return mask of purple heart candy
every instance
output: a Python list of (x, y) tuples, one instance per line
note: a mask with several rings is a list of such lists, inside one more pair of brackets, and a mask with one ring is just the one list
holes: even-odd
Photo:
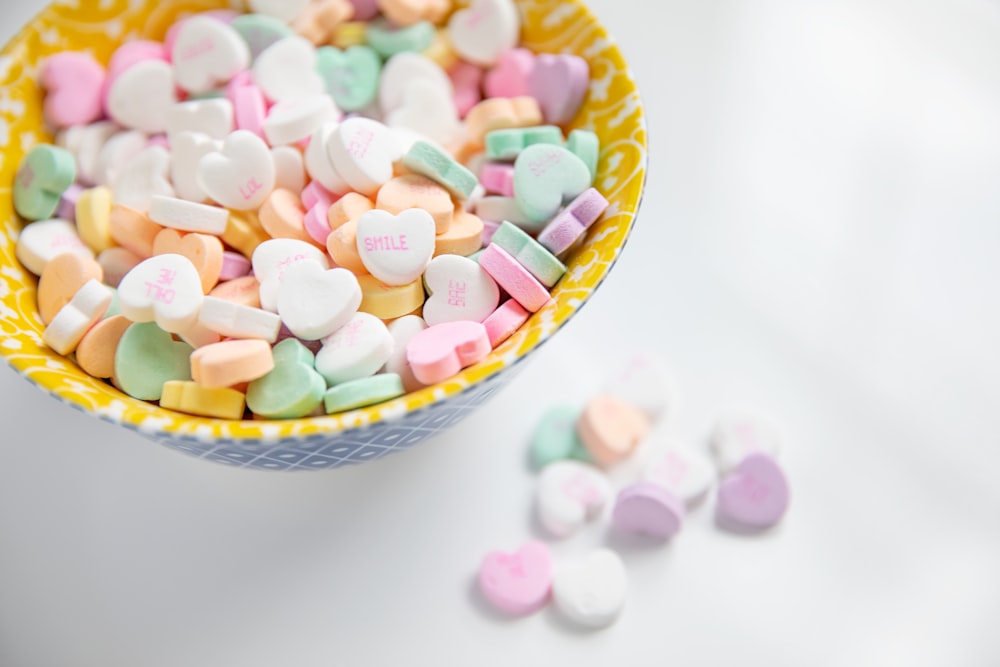
[(789, 487), (783, 471), (769, 455), (758, 452), (746, 456), (735, 470), (722, 481), (718, 493), (718, 510), (721, 517), (749, 527), (758, 528), (766, 528), (778, 522), (786, 512), (789, 502)]
[(541, 54), (536, 59), (529, 81), (530, 94), (537, 100), (547, 123), (563, 125), (573, 119), (583, 102), (589, 83), (589, 64), (581, 57), (568, 54)]
[(659, 538), (668, 539), (674, 536), (681, 528), (685, 513), (685, 506), (683, 501), (661, 485), (654, 482), (642, 481), (630, 485), (622, 489), (617, 496), (612, 518), (614, 524), (619, 530), (644, 534)]

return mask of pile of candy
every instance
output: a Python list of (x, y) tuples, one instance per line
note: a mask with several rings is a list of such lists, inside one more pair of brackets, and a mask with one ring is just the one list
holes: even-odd
[[(626, 370), (610, 379), (603, 391), (581, 406), (556, 406), (549, 410), (534, 432), (530, 458), (540, 471), (535, 504), (539, 522), (553, 538), (567, 538), (610, 511), (614, 530), (664, 541), (673, 538), (683, 527), (687, 510), (701, 504), (717, 477), (721, 477), (717, 489), (716, 515), (719, 526), (741, 532), (763, 531), (781, 521), (789, 505), (789, 486), (784, 472), (776, 461), (780, 447), (780, 433), (773, 423), (757, 414), (741, 413), (728, 415), (717, 422), (710, 441), (711, 457), (690, 446), (682, 445), (653, 428), (669, 404), (669, 385), (661, 363), (652, 357), (634, 356)], [(624, 606), (627, 590), (627, 573), (621, 557), (612, 549), (597, 549), (580, 562), (554, 569), (549, 547), (542, 541), (531, 541), (512, 553), (497, 551), (489, 553), (481, 563), (478, 580), (483, 596), (504, 613), (521, 616), (539, 610), (551, 600), (564, 616), (583, 627), (600, 628), (616, 621)], [(616, 493), (613, 480), (622, 482)]]
[(441, 381), (482, 359), (544, 305), (566, 268), (561, 261), (609, 204), (593, 186), (600, 148), (594, 132), (564, 129), (582, 106), (590, 81), (587, 61), (573, 55), (534, 54), (518, 47), (521, 20), (512, 0), (477, 0), (457, 11), (450, 0), (250, 0), (254, 14), (214, 11), (187, 17), (173, 25), (163, 42), (135, 41), (121, 44), (105, 67), (84, 52), (64, 52), (48, 58), (40, 71), (46, 121), (57, 133), (57, 142), (31, 148), (14, 179), (14, 206), (26, 224), (17, 241), (16, 256), (39, 279), (38, 304), (46, 345), (133, 397), (186, 413), (221, 418), (294, 418), (367, 406)]

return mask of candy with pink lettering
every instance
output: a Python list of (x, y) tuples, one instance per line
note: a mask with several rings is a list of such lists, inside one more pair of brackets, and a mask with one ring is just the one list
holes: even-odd
[(130, 320), (138, 323), (154, 321), (165, 331), (176, 333), (183, 332), (196, 324), (204, 295), (199, 274), (189, 259), (179, 254), (167, 253), (146, 259), (130, 271), (122, 280), (118, 287), (121, 312)]
[(787, 511), (790, 497), (788, 483), (783, 471), (772, 457), (762, 452), (755, 452), (746, 456), (722, 481), (719, 486), (717, 512), (723, 523), (730, 522), (740, 526), (757, 529), (767, 528), (779, 522)]
[(590, 187), (592, 179), (588, 168), (579, 158), (562, 147), (546, 144), (535, 144), (523, 149), (515, 161), (514, 188), (515, 198), (519, 206), (533, 222), (539, 222), (550, 219), (564, 203), (569, 202)]
[(478, 578), (479, 587), (486, 599), (503, 612), (513, 615), (525, 615), (536, 611), (545, 605), (549, 598), (552, 578), (552, 568), (551, 557), (548, 547), (542, 542), (535, 541), (524, 545), (512, 553), (497, 551), (491, 552), (485, 556), (480, 566)]
[(613, 494), (609, 480), (599, 469), (587, 463), (569, 460), (558, 460), (542, 469), (538, 482), (536, 504), (539, 520), (553, 536), (563, 538), (570, 536), (579, 530), (587, 523), (593, 521), (602, 515)]
[(374, 375), (389, 359), (394, 346), (394, 340), (382, 320), (368, 313), (357, 312), (340, 328), (323, 340), (323, 347), (316, 356), (315, 362), (317, 371), (321, 373), (330, 386)]

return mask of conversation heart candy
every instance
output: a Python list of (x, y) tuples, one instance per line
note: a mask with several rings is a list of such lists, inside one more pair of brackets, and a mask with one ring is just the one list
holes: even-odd
[(81, 369), (90, 375), (97, 378), (110, 378), (114, 372), (114, 358), (119, 341), (127, 328), (133, 324), (121, 314), (108, 316), (107, 311), (104, 319), (98, 322), (88, 330), (79, 343), (75, 352), (77, 362)]
[(541, 470), (553, 462), (569, 459), (588, 461), (590, 457), (576, 431), (576, 424), (581, 410), (579, 406), (565, 405), (558, 405), (548, 409), (536, 427), (531, 440), (531, 458), (534, 465)]
[(561, 129), (556, 126), (549, 125), (525, 128), (510, 128), (494, 130), (487, 133), (485, 138), (486, 158), (492, 160), (514, 160), (526, 147), (537, 144), (563, 145), (563, 138)]
[(169, 381), (164, 383), (160, 403), (160, 407), (192, 415), (223, 419), (237, 420), (243, 418), (245, 406), (245, 396), (242, 392), (226, 387), (209, 388), (192, 381)]
[(602, 391), (640, 409), (652, 420), (656, 420), (667, 414), (677, 401), (674, 381), (662, 357), (654, 353), (638, 351), (627, 356), (620, 367), (605, 380)]
[(93, 251), (83, 243), (72, 223), (59, 219), (32, 222), (20, 232), (15, 247), (15, 255), (22, 265), (32, 273), (41, 276), (47, 263), (60, 254), (70, 252), (89, 259), (94, 257)]
[(99, 186), (83, 190), (78, 197), (76, 204), (75, 216), (77, 228), (80, 238), (95, 252), (99, 253), (113, 246), (114, 242), (110, 234), (110, 215), (113, 205), (112, 193), (110, 188)]
[(116, 348), (114, 377), (117, 385), (124, 393), (141, 400), (160, 400), (164, 383), (174, 380), (191, 380), (189, 359), (194, 348), (182, 341), (175, 341), (170, 334), (152, 322), (131, 324), (123, 333)]
[(460, 117), (464, 116), (470, 109), (482, 100), (482, 83), (484, 75), (483, 69), (471, 63), (459, 62), (450, 67), (448, 73), (454, 88), (454, 106)]
[(273, 347), (274, 369), (262, 377), (249, 383), (246, 395), (247, 405), (255, 415), (272, 419), (287, 419), (304, 417), (314, 412), (321, 405), (326, 387), (325, 379), (314, 369), (314, 354), (295, 338), (287, 338)]
[(355, 45), (342, 51), (334, 47), (326, 46), (317, 50), (316, 68), (324, 83), (326, 92), (331, 96), (339, 107), (346, 111), (358, 111), (365, 108), (375, 100), (378, 90), (379, 77), (382, 65), (378, 56), (373, 49), (365, 45)]
[(612, 516), (613, 525), (620, 531), (642, 534), (661, 539), (670, 539), (681, 530), (685, 514), (685, 506), (682, 500), (664, 487), (653, 482), (640, 481), (629, 485), (622, 489), (617, 496)]
[(403, 158), (404, 165), (416, 173), (421, 174), (433, 180), (443, 186), (457, 199), (463, 201), (469, 199), (478, 184), (477, 180), (474, 174), (441, 149), (426, 141), (418, 141), (412, 145)]
[(318, 340), (328, 336), (347, 323), (357, 311), (362, 299), (361, 289), (354, 274), (343, 268), (326, 270), (318, 263), (308, 260), (293, 264), (286, 269), (279, 285), (277, 297), (277, 311), (283, 322), (294, 335), (304, 340)]
[(264, 134), (269, 144), (274, 147), (291, 144), (307, 139), (325, 123), (339, 121), (340, 113), (329, 96), (325, 94), (305, 94), (292, 97), (288, 97), (272, 106), (263, 124)]
[(531, 72), (534, 66), (535, 55), (530, 50), (522, 48), (515, 48), (504, 52), (499, 56), (495, 67), (486, 73), (483, 82), (483, 87), (487, 97), (493, 98), (500, 97), (512, 98), (530, 95), (529, 81)]
[(602, 214), (607, 208), (609, 203), (600, 192), (593, 188), (589, 188), (579, 195), (552, 219), (538, 234), (537, 241), (555, 255), (560, 255), (572, 247), (574, 243), (584, 235), (586, 231)]
[(183, 132), (196, 132), (217, 140), (224, 140), (235, 128), (233, 103), (225, 98), (191, 100), (175, 104), (167, 111), (166, 130), (172, 144), (176, 135)]
[(539, 54), (535, 59), (528, 83), (531, 96), (538, 100), (546, 121), (553, 124), (562, 125), (572, 120), (582, 105), (589, 84), (590, 72), (588, 62), (578, 56), (568, 54)]
[(275, 165), (276, 175), (275, 188), (284, 189), (300, 195), (306, 184), (306, 175), (303, 156), (300, 150), (294, 146), (276, 146), (271, 149), (271, 154)]
[(167, 129), (169, 111), (177, 101), (175, 85), (174, 71), (170, 64), (160, 60), (146, 60), (131, 67), (114, 79), (108, 90), (107, 109), (111, 119), (125, 127), (151, 134), (163, 132)]
[(100, 265), (92, 258), (72, 253), (63, 253), (52, 258), (46, 265), (39, 279), (37, 296), (39, 315), (43, 323), (49, 323), (61, 308), (66, 305), (81, 288), (90, 280), (101, 282), (103, 278), (103, 271)]
[(324, 340), (322, 349), (317, 353), (315, 363), (316, 369), (327, 381), (332, 386), (340, 383), (367, 377), (374, 374), (386, 363), (392, 352), (394, 341), (381, 319), (367, 313), (356, 312), (348, 322)]
[[(289, 190), (277, 188), (267, 198), (258, 211), (258, 217), (263, 228), (269, 233), (272, 238), (291, 238), (311, 243), (314, 241), (305, 228), (305, 214), (299, 196)], [(324, 243), (327, 237), (328, 233), (323, 238)]]
[(416, 379), (406, 358), (406, 347), (410, 340), (420, 332), (427, 328), (427, 324), (419, 315), (407, 315), (394, 319), (387, 327), (394, 340), (393, 352), (383, 367), (384, 372), (398, 374), (402, 380), (405, 391), (412, 392), (424, 386), (420, 381)]
[(494, 349), (513, 335), (529, 318), (531, 313), (522, 307), (515, 299), (511, 298), (499, 306), (483, 323), (487, 331), (491, 345)]
[(600, 146), (599, 139), (595, 133), (588, 130), (574, 129), (569, 134), (566, 140), (566, 148), (585, 163), (591, 175), (592, 180), (596, 177)]
[(789, 487), (784, 472), (767, 453), (755, 452), (746, 456), (727, 477), (723, 479), (719, 486), (717, 512), (722, 521), (730, 521), (745, 527), (760, 529), (769, 527), (779, 522), (786, 512), (789, 504)]
[(522, 306), (530, 312), (536, 312), (544, 306), (550, 299), (549, 290), (521, 264), (504, 250), (494, 243), (490, 243), (487, 247), (478, 257), (478, 263), (490, 276)]
[(390, 129), (377, 121), (361, 117), (354, 117), (346, 120), (337, 126), (328, 137), (326, 146), (332, 165), (343, 180), (353, 189), (367, 196), (372, 196), (377, 192), (378, 188), (393, 177), (393, 163), (400, 158), (399, 144)]
[(649, 431), (649, 419), (636, 408), (609, 395), (599, 394), (587, 402), (577, 424), (578, 433), (586, 448), (596, 462), (602, 466), (608, 467), (621, 461), (631, 454)]
[(264, 376), (275, 367), (270, 342), (258, 339), (247, 339), (245, 340), (229, 340), (212, 343), (194, 350), (190, 357), (192, 379), (207, 388), (222, 388), (249, 382)]
[(153, 254), (158, 255), (171, 253), (184, 256), (190, 261), (199, 275), (203, 293), (207, 294), (218, 282), (222, 268), (224, 248), (221, 242), (217, 236), (195, 233), (182, 234), (174, 229), (164, 229), (157, 234), (153, 244)]
[(276, 179), (275, 165), (267, 144), (253, 133), (243, 130), (238, 130), (228, 136), (219, 152), (209, 152), (200, 158), (197, 169), (197, 178), (203, 190), (214, 200), (227, 208), (238, 210), (250, 210), (258, 208), (274, 187)]
[(436, 384), (458, 373), (461, 369), (479, 362), (485, 358), (491, 350), (489, 339), (484, 326), (480, 322), (458, 321), (443, 323), (431, 326), (415, 335), (408, 343), (406, 349), (406, 357), (417, 380), (426, 385)]
[(92, 180), (94, 184), (110, 186), (114, 183), (124, 167), (131, 158), (147, 147), (148, 143), (147, 135), (143, 132), (138, 130), (129, 130), (115, 133), (106, 140), (99, 148), (93, 167)]
[(425, 299), (425, 294), (422, 280), (418, 279), (408, 284), (396, 286), (383, 283), (371, 275), (359, 275), (358, 282), (362, 291), (362, 301), (359, 307), (360, 311), (369, 313), (383, 320), (389, 320), (413, 313), (422, 307)]
[(566, 271), (566, 266), (528, 234), (508, 221), (504, 221), (491, 237), (491, 243), (502, 249), (526, 269), (544, 286), (550, 288), (559, 280)]
[(529, 96), (511, 98), (491, 98), (483, 100), (468, 111), (465, 117), (467, 145), (471, 148), (483, 148), (486, 133), (494, 130), (508, 128), (530, 127), (543, 124), (543, 117), (537, 101)]
[(438, 256), (446, 254), (469, 256), (481, 249), (483, 237), (484, 221), (476, 215), (457, 209), (447, 230), (436, 235), (434, 255)]
[(542, 542), (535, 541), (524, 545), (513, 553), (494, 551), (485, 556), (480, 566), (478, 580), (480, 589), (485, 597), (500, 610), (513, 615), (525, 615), (540, 609), (547, 601), (550, 595), (552, 580), (552, 568), (551, 557), (548, 547)]
[(422, 21), (406, 26), (397, 26), (383, 19), (377, 19), (366, 26), (366, 42), (382, 59), (387, 59), (398, 53), (407, 52), (425, 52), (435, 39), (435, 28), (433, 24), (427, 21)]
[(382, 12), (394, 25), (407, 26), (420, 21), (428, 21), (436, 23), (444, 18), (451, 6), (446, 0), (378, 0), (377, 5)]
[(103, 269), (105, 284), (116, 288), (123, 277), (133, 268), (141, 262), (143, 258), (123, 247), (115, 246), (102, 251), (96, 259)]
[(298, 35), (293, 35), (277, 41), (262, 52), (253, 64), (253, 75), (255, 83), (271, 101), (278, 102), (302, 96), (315, 95), (325, 92), (325, 84), (316, 69), (317, 54), (314, 45), (308, 40)]
[(410, 283), (420, 277), (432, 259), (434, 251), (436, 227), (434, 221), (426, 211), (414, 208), (405, 210), (396, 215), (377, 209), (366, 212), (358, 219), (356, 242), (359, 256), (368, 272), (388, 285), (402, 285)]
[(65, 129), (57, 135), (57, 141), (59, 146), (71, 152), (76, 159), (77, 180), (81, 185), (89, 186), (97, 184), (99, 159), (104, 146), (120, 129), (116, 123), (109, 121), (98, 121), (85, 126), (75, 126)]
[(424, 304), (423, 316), (429, 326), (445, 322), (463, 320), (482, 322), (495, 310), (499, 302), (499, 288), (496, 283), (478, 263), (468, 258), (456, 255), (441, 255), (431, 260), (424, 274), (424, 284), (429, 295)]
[(352, 17), (353, 7), (348, 0), (314, 0), (307, 5), (305, 9), (292, 23), (293, 30), (316, 46), (330, 43), (339, 26)]
[(209, 153), (222, 151), (222, 142), (199, 132), (182, 131), (171, 137), (171, 180), (177, 197), (194, 202), (203, 203), (209, 196), (200, 185), (197, 176), (197, 167), (201, 157)]
[(449, 95), (453, 94), (452, 85), (447, 75), (440, 66), (421, 54), (408, 52), (404, 52), (391, 57), (383, 67), (379, 83), (378, 100), (383, 113), (387, 114), (403, 105), (407, 87), (417, 80), (429, 80), (438, 87), (447, 90)]
[(448, 27), (453, 47), (460, 56), (473, 63), (490, 66), (496, 64), (503, 53), (515, 47), (518, 41), (520, 28), (520, 20), (517, 8), (511, 0), (473, 0), (469, 8), (455, 12), (449, 20)]
[(310, 243), (294, 239), (270, 239), (257, 246), (252, 255), (252, 267), (255, 276), (260, 283), (259, 292), (261, 306), (268, 311), (277, 312), (278, 291), (281, 279), (287, 269), (294, 264), (306, 260), (312, 260), (320, 264), (323, 269), (329, 268), (329, 261), (325, 253)]
[(171, 253), (152, 257), (139, 264), (124, 277), (118, 287), (121, 312), (132, 321), (138, 323), (154, 321), (165, 331), (179, 333), (195, 325), (203, 298), (200, 276), (189, 259), (181, 255)]
[(666, 447), (652, 453), (647, 461), (642, 474), (643, 479), (659, 484), (686, 502), (689, 507), (702, 498), (711, 485), (716, 475), (715, 469), (708, 458), (692, 448), (670, 442)]
[(578, 461), (560, 460), (548, 464), (541, 472), (538, 482), (536, 504), (539, 520), (553, 536), (562, 538), (567, 537), (578, 531), (583, 525), (601, 515), (612, 496), (612, 489), (605, 475), (592, 465)]
[(249, 304), (236, 302), (213, 296), (206, 296), (203, 301), (198, 320), (200, 325), (221, 335), (233, 338), (257, 338), (271, 342), (276, 342), (281, 326), (281, 320), (278, 315)]
[(43, 332), (43, 342), (59, 354), (65, 355), (75, 350), (87, 331), (97, 323), (104, 315), (111, 303), (112, 295), (109, 289), (96, 280), (92, 279), (87, 281), (55, 315)]
[[(376, 200), (376, 207), (396, 215), (406, 209), (418, 208), (428, 212), (434, 220), (437, 236), (447, 232), (455, 216), (455, 208), (454, 203), (448, 191), (430, 179), (417, 174), (408, 174), (391, 179), (380, 188)], [(351, 201), (349, 194), (337, 202), (340, 207), (346, 207)], [(331, 211), (330, 220), (331, 226), (337, 226), (345, 221), (342, 217), (338, 223)]]
[(725, 474), (731, 471), (749, 454), (758, 452), (766, 454), (773, 458), (779, 455), (781, 448), (781, 430), (774, 421), (763, 415), (745, 411), (735, 411), (720, 418), (716, 424), (710, 442), (710, 449), (720, 473)]
[(331, 144), (333, 135), (340, 124), (333, 122), (324, 123), (311, 137), (304, 153), (304, 163), (308, 175), (326, 191), (335, 196), (343, 195), (349, 192), (351, 188), (337, 170), (327, 148)]
[(454, 103), (453, 94), (451, 86), (446, 88), (426, 79), (416, 79), (405, 88), (402, 105), (387, 114), (386, 123), (393, 128), (407, 128), (416, 132), (439, 144), (448, 145), (455, 141), (462, 129)]
[(169, 179), (171, 160), (171, 153), (161, 146), (151, 145), (141, 151), (125, 163), (121, 172), (112, 184), (113, 200), (117, 203), (141, 212), (148, 212), (151, 204), (152, 197), (156, 195), (172, 197), (176, 193)]
[(591, 553), (583, 561), (558, 568), (553, 578), (552, 591), (553, 599), (558, 610), (570, 620), (588, 628), (600, 628), (611, 624), (618, 618), (625, 604), (628, 582), (625, 568), (619, 556), (609, 549), (601, 549)]
[(558, 210), (562, 204), (568, 202), (586, 190), (591, 184), (590, 172), (580, 159), (562, 147), (544, 144), (535, 144), (523, 150), (518, 156), (515, 162), (514, 187), (515, 198), (518, 204), (531, 220), (537, 222), (549, 220)]
[(401, 378), (397, 375), (389, 373), (383, 373), (375, 375), (346, 381), (329, 388), (324, 395), (324, 408), (327, 414), (331, 414), (359, 408), (390, 400), (403, 394), (404, 390)]
[(202, 93), (228, 81), (239, 72), (247, 68), (250, 62), (250, 50), (238, 32), (225, 23), (210, 17), (196, 15), (184, 21), (178, 31), (172, 47), (171, 58), (175, 80), (178, 86), (190, 93)]
[(59, 128), (88, 124), (99, 119), (102, 115), (102, 89), (106, 75), (105, 68), (88, 53), (66, 51), (48, 56), (43, 63), (38, 77), (46, 92), (43, 110), (46, 121), (54, 127)]
[(75, 162), (71, 153), (58, 147), (46, 144), (40, 144), (33, 147), (22, 161), (17, 171), (14, 182), (13, 200), (15, 209), (19, 215), (28, 220), (39, 220), (52, 217), (59, 205), (61, 196), (74, 181), (76, 172)]

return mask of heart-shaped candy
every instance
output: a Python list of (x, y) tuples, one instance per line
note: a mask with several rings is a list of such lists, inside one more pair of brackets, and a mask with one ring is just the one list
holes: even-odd
[(714, 467), (709, 459), (692, 448), (669, 443), (666, 448), (651, 455), (645, 466), (643, 473), (644, 479), (657, 483), (681, 498), (690, 506), (703, 496), (711, 485), (716, 475)]
[(401, 157), (400, 144), (391, 129), (376, 121), (362, 117), (354, 117), (346, 120), (339, 124), (328, 137), (326, 146), (329, 158), (335, 170), (351, 188), (367, 196), (374, 196), (379, 188), (394, 176), (393, 164)]
[(710, 443), (711, 451), (721, 474), (726, 474), (735, 468), (749, 454), (758, 452), (766, 454), (773, 458), (779, 455), (781, 448), (781, 432), (777, 424), (765, 416), (747, 411), (741, 411), (728, 414), (719, 419), (715, 426)]
[(449, 95), (453, 94), (451, 81), (439, 65), (420, 53), (404, 52), (391, 57), (385, 64), (380, 75), (378, 98), (383, 114), (387, 114), (403, 105), (406, 91), (413, 81), (423, 79), (428, 79), (439, 87), (449, 91)]
[(311, 179), (322, 186), (324, 190), (334, 195), (343, 195), (350, 192), (351, 188), (335, 168), (329, 153), (328, 147), (339, 124), (334, 122), (328, 122), (315, 131), (311, 137), (304, 153), (304, 162), (306, 170)]
[(234, 112), (233, 103), (225, 98), (216, 98), (187, 101), (173, 105), (168, 111), (166, 129), (172, 143), (177, 134), (184, 132), (196, 132), (218, 140), (224, 140), (234, 129)]
[(80, 238), (73, 224), (59, 218), (35, 222), (25, 226), (18, 237), (15, 247), (15, 255), (23, 266), (36, 275), (41, 275), (49, 261), (60, 254), (69, 252), (80, 255), (88, 259), (93, 259), (94, 253)]
[(573, 199), (590, 187), (591, 177), (587, 166), (576, 156), (563, 147), (545, 144), (537, 144), (528, 147), (520, 153), (515, 162), (514, 185), (515, 198), (519, 206), (532, 221), (539, 222), (549, 220), (563, 204)]
[(167, 149), (157, 145), (150, 145), (129, 160), (124, 166), (112, 185), (113, 198), (114, 202), (145, 214), (149, 211), (153, 195), (173, 197), (175, 193), (170, 181), (171, 155)]
[(308, 259), (317, 262), (324, 269), (330, 268), (326, 253), (309, 243), (294, 239), (270, 239), (258, 245), (252, 254), (252, 266), (255, 277), (260, 283), (260, 304), (266, 310), (277, 313), (277, 301), (279, 284), (286, 269), (294, 264)]
[(648, 418), (636, 408), (609, 395), (599, 394), (591, 399), (586, 405), (577, 424), (578, 433), (592, 457), (601, 465), (607, 467), (619, 462), (628, 457), (635, 449), (648, 432), (650, 426)]
[(314, 369), (314, 354), (295, 338), (288, 338), (275, 345), (272, 351), (275, 367), (271, 372), (249, 384), (246, 395), (247, 405), (255, 415), (272, 419), (300, 418), (309, 415), (319, 407), (327, 387), (324, 378)]
[(406, 345), (406, 357), (417, 380), (426, 385), (436, 384), (458, 373), (461, 369), (483, 360), (491, 350), (488, 335), (484, 326), (480, 322), (459, 321), (436, 324), (416, 334)]
[(99, 119), (102, 114), (102, 90), (106, 75), (105, 69), (88, 53), (66, 51), (49, 56), (44, 62), (40, 74), (40, 81), (46, 90), (44, 106), (44, 115), (47, 122), (57, 128), (88, 124)]
[(429, 295), (424, 305), (423, 316), (429, 326), (445, 322), (463, 320), (482, 322), (495, 310), (499, 302), (499, 288), (496, 283), (476, 261), (457, 255), (440, 255), (430, 261), (424, 274), (424, 284)]
[(253, 74), (255, 83), (273, 103), (304, 96), (325, 93), (324, 81), (316, 70), (317, 56), (315, 47), (306, 39), (298, 35), (292, 35), (276, 42), (261, 53), (253, 65)]
[(119, 284), (118, 291), (121, 313), (134, 322), (140, 323), (154, 321), (165, 331), (176, 333), (184, 332), (196, 324), (200, 307), (204, 296), (198, 272), (188, 258), (177, 254), (163, 254), (146, 259), (130, 271)]
[(382, 61), (371, 47), (364, 45), (356, 45), (343, 50), (328, 46), (322, 47), (317, 51), (317, 70), (324, 82), (326, 91), (334, 100), (340, 108), (346, 111), (357, 111), (366, 107), (372, 103), (377, 94)]
[(246, 69), (250, 62), (250, 49), (239, 33), (226, 23), (210, 17), (196, 15), (184, 21), (177, 33), (171, 52), (175, 80), (180, 87), (193, 94), (206, 92), (220, 84), (225, 84), (239, 72)]
[(405, 90), (402, 105), (387, 114), (387, 124), (391, 127), (401, 127), (410, 129), (442, 145), (451, 145), (462, 130), (455, 106), (451, 87), (446, 88), (426, 79), (417, 79), (409, 84)]
[[(109, 186), (114, 183), (127, 162), (148, 146), (149, 142), (148, 138), (144, 132), (137, 130), (130, 130), (117, 133), (109, 137), (99, 148), (93, 167), (93, 182), (99, 185)], [(100, 138), (100, 133), (92, 138)], [(81, 150), (81, 160), (83, 159)]]
[(618, 494), (612, 516), (615, 527), (621, 531), (643, 534), (662, 539), (670, 539), (681, 529), (685, 513), (685, 507), (682, 500), (662, 486), (654, 482), (640, 481), (623, 488)]
[(530, 94), (529, 83), (530, 76), (534, 66), (535, 55), (529, 49), (517, 48), (506, 51), (499, 56), (496, 66), (485, 75), (483, 83), (486, 96), (490, 98), (501, 97), (511, 98), (525, 96)]
[(372, 275), (388, 285), (405, 285), (419, 278), (430, 262), (434, 252), (436, 228), (433, 218), (425, 210), (413, 208), (404, 210), (397, 215), (377, 209), (366, 212), (358, 219), (356, 241), (359, 255), (364, 265)]
[(183, 341), (174, 341), (171, 335), (152, 322), (131, 324), (120, 337), (115, 354), (115, 367), (114, 378), (117, 386), (128, 395), (141, 400), (160, 400), (165, 382), (177, 380), (182, 381), (191, 380), (190, 359), (193, 348)]
[(398, 375), (402, 380), (405, 391), (411, 392), (423, 387), (423, 384), (416, 379), (406, 358), (406, 347), (410, 340), (420, 332), (427, 328), (427, 324), (419, 315), (407, 315), (394, 319), (387, 327), (394, 340), (394, 348), (382, 371)]
[(299, 196), (306, 184), (306, 175), (303, 156), (300, 150), (292, 146), (278, 146), (271, 149), (272, 158), (275, 165), (276, 175), (275, 189), (282, 189), (290, 191)]
[(43, 341), (59, 354), (66, 355), (75, 350), (87, 331), (95, 325), (104, 315), (112, 301), (112, 291), (97, 280), (91, 279), (86, 282), (56, 314), (43, 332)]
[(554, 254), (559, 255), (567, 251), (606, 210), (610, 204), (599, 191), (594, 188), (588, 188), (571, 202), (550, 221), (538, 234), (537, 239), (540, 244)]
[(15, 176), (13, 199), (16, 212), (27, 220), (39, 220), (50, 218), (59, 206), (61, 196), (74, 181), (76, 173), (75, 161), (72, 154), (61, 148), (46, 144), (40, 144), (31, 149), (21, 163)]
[(449, 21), (448, 28), (452, 45), (455, 51), (466, 60), (477, 64), (489, 66), (496, 64), (503, 53), (515, 47), (518, 41), (520, 28), (520, 20), (516, 6), (511, 0), (474, 0), (468, 8), (454, 13)]
[(579, 461), (561, 460), (549, 464), (543, 469), (539, 478), (536, 505), (540, 521), (555, 537), (567, 537), (578, 531), (584, 524), (599, 517), (612, 496), (612, 489), (606, 476), (594, 466)]
[(221, 151), (206, 153), (198, 162), (197, 177), (202, 189), (214, 200), (227, 208), (238, 210), (253, 210), (259, 207), (274, 188), (276, 177), (275, 165), (267, 144), (255, 134), (245, 130), (238, 130), (227, 137)]
[(292, 145), (307, 139), (325, 123), (338, 121), (341, 115), (329, 95), (322, 93), (287, 98), (272, 106), (263, 125), (264, 134), (269, 144), (273, 147)]
[(197, 132), (182, 131), (171, 138), (171, 178), (177, 197), (199, 203), (203, 202), (209, 197), (198, 182), (197, 169), (200, 160), (205, 154), (222, 151), (222, 142), (211, 138), (207, 135)]
[(153, 247), (153, 255), (158, 255), (172, 253), (184, 256), (190, 261), (200, 276), (203, 293), (207, 294), (218, 282), (222, 267), (224, 247), (218, 237), (212, 235), (196, 233), (182, 234), (176, 230), (167, 228), (159, 232), (154, 240)]
[(551, 557), (548, 547), (543, 543), (535, 541), (527, 544), (512, 553), (496, 551), (490, 553), (483, 559), (479, 572), (479, 586), (484, 595), (491, 603), (504, 612), (515, 615), (524, 615), (540, 609), (547, 601), (550, 593), (552, 581), (552, 570)]
[(770, 456), (764, 453), (750, 453), (721, 483), (719, 488), (717, 510), (721, 519), (751, 528), (760, 529), (769, 527), (781, 520), (787, 510), (789, 503), (789, 487), (784, 472)]
[(541, 54), (536, 57), (529, 79), (530, 95), (537, 100), (547, 123), (562, 125), (572, 120), (582, 105), (589, 84), (590, 72), (588, 62), (578, 56), (567, 54)]
[(52, 258), (46, 265), (39, 279), (37, 298), (40, 317), (44, 323), (50, 323), (61, 308), (68, 303), (84, 284), (91, 280), (102, 281), (103, 271), (100, 264), (92, 258), (72, 253), (63, 253)]
[(252, 11), (256, 13), (269, 15), (289, 23), (301, 14), (305, 9), (311, 0), (249, 0), (249, 4)]
[(591, 553), (584, 561), (557, 570), (554, 576), (552, 590), (554, 602), (561, 613), (571, 620), (581, 625), (592, 628), (604, 627), (615, 621), (624, 607), (627, 593), (627, 577), (624, 565), (616, 553), (608, 549), (601, 549)]
[(575, 425), (580, 413), (580, 407), (569, 405), (561, 405), (550, 408), (544, 415), (534, 430), (531, 443), (531, 455), (534, 465), (541, 469), (555, 462), (567, 459), (589, 460), (589, 456), (576, 431)]
[(108, 89), (107, 108), (110, 117), (122, 126), (151, 134), (164, 132), (167, 128), (168, 114), (177, 101), (173, 69), (170, 64), (160, 60), (146, 60), (131, 67), (116, 78)]
[(394, 340), (382, 320), (368, 313), (356, 312), (348, 322), (323, 341), (323, 346), (316, 356), (316, 368), (331, 386), (367, 377), (373, 375), (384, 365), (391, 355), (394, 345)]
[(311, 261), (302, 261), (289, 266), (282, 278), (278, 289), (277, 302), (278, 313), (283, 322), (294, 335), (304, 340), (318, 340), (328, 336), (347, 323), (357, 311), (362, 299), (361, 289), (354, 274), (343, 268), (326, 270), (318, 263)]
[[(241, 36), (250, 48), (251, 60), (255, 60), (264, 50), (279, 40), (293, 35), (294, 31), (289, 27), (288, 22), (266, 13), (255, 10), (255, 13), (238, 16), (232, 21), (231, 25)], [(283, 2), (279, 0), (280, 8), (294, 7), (295, 3)]]

